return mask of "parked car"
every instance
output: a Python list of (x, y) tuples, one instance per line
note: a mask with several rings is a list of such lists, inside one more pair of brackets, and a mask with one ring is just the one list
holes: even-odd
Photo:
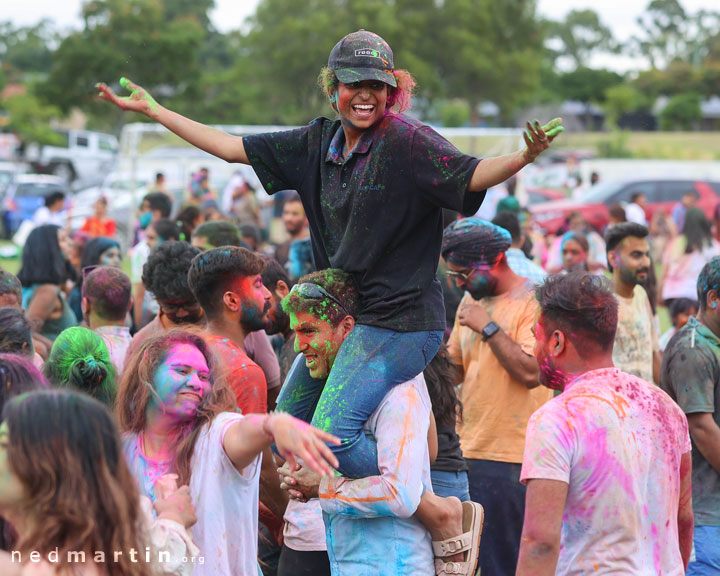
[(27, 167), (20, 163), (0, 161), (0, 198), (4, 198), (5, 193), (15, 176), (24, 173)]
[(118, 148), (118, 140), (113, 134), (80, 130), (69, 130), (67, 131), (56, 131), (61, 142), (59, 145), (47, 145), (39, 146), (35, 144), (28, 145), (25, 154), (25, 158), (37, 172), (53, 174), (63, 179), (66, 184), (77, 182), (89, 184), (99, 182), (113, 168)]
[(16, 231), (24, 220), (31, 220), (37, 209), (45, 205), (45, 198), (50, 194), (57, 191), (63, 192), (69, 201), (71, 192), (63, 180), (55, 176), (34, 174), (22, 174), (14, 177), (7, 190), (3, 201), (2, 220), (5, 237), (9, 239)]
[(602, 182), (591, 188), (582, 200), (561, 200), (531, 205), (530, 210), (537, 224), (550, 234), (556, 234), (563, 224), (567, 215), (572, 212), (580, 212), (590, 224), (600, 231), (604, 230), (609, 221), (609, 207), (615, 203), (628, 204), (632, 195), (639, 192), (646, 195), (648, 202), (646, 213), (649, 222), (656, 210), (664, 210), (668, 215), (686, 192), (692, 192), (697, 196), (696, 205), (704, 211), (708, 218), (712, 219), (714, 211), (720, 200), (720, 182), (701, 180), (646, 179), (629, 181)]
[(532, 189), (526, 189), (525, 193), (527, 197), (526, 205), (530, 206), (536, 204), (565, 199), (566, 195), (562, 189), (542, 188), (534, 188)]

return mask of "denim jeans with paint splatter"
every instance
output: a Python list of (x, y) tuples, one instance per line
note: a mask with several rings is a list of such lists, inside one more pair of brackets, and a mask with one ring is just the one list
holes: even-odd
[(401, 332), (364, 325), (356, 325), (342, 344), (327, 380), (316, 380), (311, 377), (301, 354), (296, 358), (278, 397), (277, 408), (341, 438), (342, 444), (331, 447), (339, 462), (338, 470), (344, 477), (357, 478), (379, 475), (375, 440), (364, 433), (363, 426), (391, 388), (420, 374), (434, 357), (442, 343), (443, 331)]

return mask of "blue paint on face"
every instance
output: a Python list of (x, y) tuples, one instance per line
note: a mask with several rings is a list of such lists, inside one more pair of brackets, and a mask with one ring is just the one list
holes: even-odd
[(209, 369), (205, 358), (197, 347), (187, 344), (179, 344), (172, 348), (164, 362), (159, 365), (155, 372), (152, 385), (155, 392), (149, 405), (149, 409), (157, 409), (167, 415), (171, 415), (182, 421), (195, 418), (198, 407), (206, 395), (210, 390)]

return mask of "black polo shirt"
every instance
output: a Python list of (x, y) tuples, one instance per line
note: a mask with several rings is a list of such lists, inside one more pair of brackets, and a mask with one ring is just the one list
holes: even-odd
[(354, 151), (345, 160), (342, 156), (344, 137), (340, 122), (320, 117), (304, 127), (293, 130), (243, 137), (244, 146), (253, 168), (269, 194), (286, 189), (296, 189), (300, 195), (309, 221), (315, 262), (318, 269), (339, 268), (353, 275), (359, 289), (361, 309), (356, 322), (403, 332), (444, 329), (445, 321), (441, 287), (436, 277), (442, 238), (442, 207), (469, 215), (477, 212), (486, 192), (471, 193), (466, 190), (479, 159), (463, 154), (431, 128), (413, 119), (400, 115), (390, 114), (363, 133)]

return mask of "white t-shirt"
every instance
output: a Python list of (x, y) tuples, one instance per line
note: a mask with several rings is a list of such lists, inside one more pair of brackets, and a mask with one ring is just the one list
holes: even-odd
[(634, 203), (628, 203), (625, 208), (626, 217), (627, 221), (647, 226), (647, 218), (644, 209), (640, 206)]
[(399, 576), (434, 575), (434, 562), (430, 534), (414, 515), (425, 489), (432, 493), (427, 435), (431, 408), (431, 404), (423, 375), (421, 374), (411, 380), (393, 387), (386, 395), (363, 427), (376, 438), (380, 475), (358, 479), (322, 477), (319, 494), (325, 524), (328, 555), (333, 576), (361, 576), (385, 574)]
[(615, 368), (590, 371), (567, 385), (563, 393), (549, 401), (535, 412), (528, 423), (521, 481), (536, 479), (557, 480), (568, 484), (568, 494), (563, 514), (561, 544), (556, 575), (569, 576), (591, 575), (679, 576), (684, 574), (678, 535), (678, 509), (680, 493), (680, 463), (682, 455), (691, 451), (687, 420), (679, 406), (658, 387)]
[[(191, 463), (192, 476), (190, 482), (191, 498), (196, 508), (197, 522), (191, 529), (192, 538), (200, 551), (200, 556), (195, 563), (195, 576), (257, 576), (257, 556), (259, 481), (261, 454), (241, 472), (237, 471), (225, 452), (223, 445), (224, 436), (230, 426), (242, 419), (242, 415), (228, 412), (219, 414), (209, 427), (203, 427), (196, 442)], [(155, 500), (154, 483), (157, 478), (170, 472), (168, 462), (155, 462), (144, 457), (138, 435), (130, 434), (123, 438), (124, 452), (131, 470), (138, 480), (141, 493)]]

